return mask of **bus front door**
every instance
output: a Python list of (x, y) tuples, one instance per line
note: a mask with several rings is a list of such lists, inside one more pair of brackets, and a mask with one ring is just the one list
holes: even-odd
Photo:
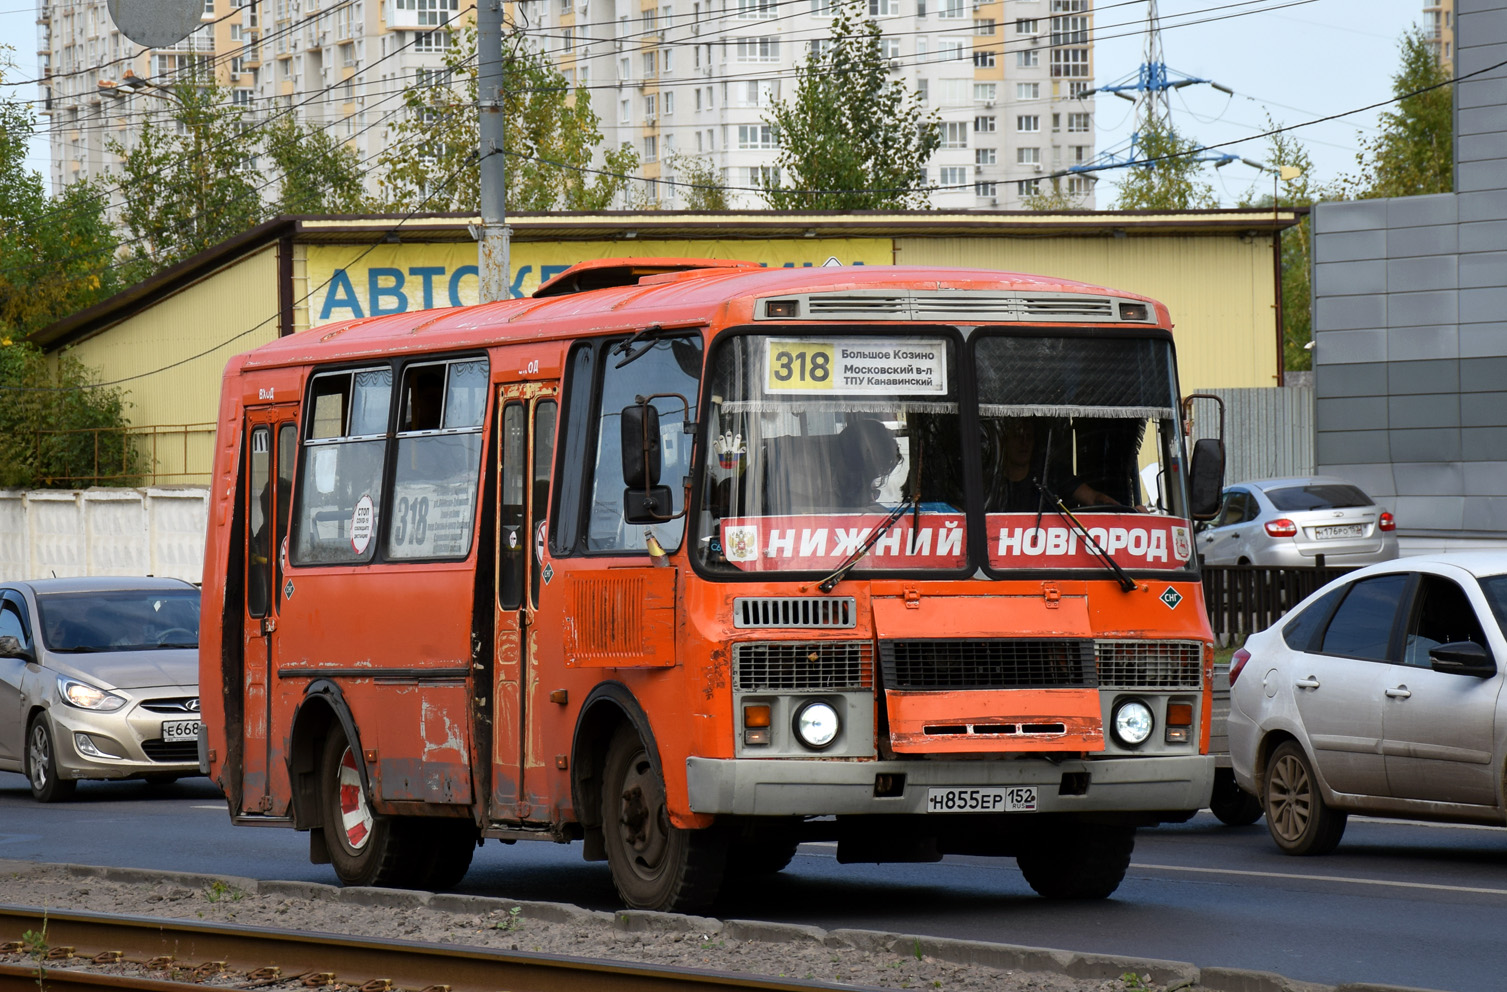
[(550, 811), (531, 802), (526, 783), (526, 756), (539, 753), (539, 748), (527, 746), (533, 717), (528, 708), (536, 669), (530, 646), (538, 635), (530, 628), (539, 604), (546, 517), (558, 411), (557, 382), (526, 382), (500, 385), (498, 399), (497, 488), (496, 604), (493, 729), (493, 761), (490, 812), (493, 819), (518, 821), (547, 819)]
[(282, 597), (292, 477), (297, 442), (296, 405), (248, 409), (246, 416), (246, 488), (244, 564), (243, 673), (241, 696), (241, 741), (243, 752), (240, 814), (264, 814), (272, 811), (275, 776), (283, 787), (276, 792), (286, 796), (286, 772), (271, 756), (270, 724), (272, 658)]

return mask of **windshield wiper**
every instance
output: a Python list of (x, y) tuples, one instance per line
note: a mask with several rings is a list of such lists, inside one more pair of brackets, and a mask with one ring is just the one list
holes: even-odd
[[(1072, 513), (1061, 499), (1042, 483), (1038, 481), (1037, 487), (1041, 494), (1070, 525), (1076, 529), (1083, 538), (1087, 548), (1099, 558), (1113, 571), (1122, 590), (1126, 592), (1134, 591), (1137, 587), (1136, 583), (1116, 560), (1095, 540), (1087, 527)], [(1040, 518), (1040, 511), (1038, 511), (1038, 527)]]
[(857, 548), (829, 575), (818, 584), (819, 590), (828, 594), (866, 554), (873, 546), (904, 514), (907, 508), (914, 504), (919, 508), (919, 499), (915, 494), (903, 495), (901, 500), (874, 529), (861, 545)]

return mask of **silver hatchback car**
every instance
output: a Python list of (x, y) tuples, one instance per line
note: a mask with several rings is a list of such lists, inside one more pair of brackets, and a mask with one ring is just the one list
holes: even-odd
[(1417, 819), (1500, 825), (1506, 822), (1507, 694), (1502, 693), (1507, 674), (1507, 552), (1482, 551), (1407, 557), (1347, 573), (1311, 595), (1274, 626), (1251, 636), (1231, 660), (1228, 734), (1234, 777), (1244, 791), (1261, 798), (1272, 838), (1283, 852), (1296, 855), (1327, 853), (1339, 843), (1349, 812)]
[(1197, 548), (1204, 565), (1248, 564), (1283, 567), (1312, 567), (1320, 555), (1329, 566), (1363, 566), (1398, 557), (1396, 519), (1357, 487), (1339, 478), (1317, 476), (1255, 480), (1232, 485), (1225, 490), (1219, 515), (1198, 531)]
[(50, 802), (69, 798), (78, 780), (137, 778), (159, 783), (198, 773), (199, 700), (197, 655), (200, 603), (198, 588), (184, 581), (161, 578), (69, 578), (0, 584), (0, 769), (25, 773), (37, 801)]

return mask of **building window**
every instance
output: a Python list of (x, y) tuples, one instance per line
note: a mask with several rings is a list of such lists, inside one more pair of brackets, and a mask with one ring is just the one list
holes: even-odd
[(960, 40), (943, 40), (938, 42), (938, 46), (935, 61), (962, 60), (967, 57), (964, 50), (964, 43)]
[(1052, 46), (1077, 45), (1087, 45), (1089, 41), (1089, 19), (1085, 16), (1054, 16), (1051, 20), (1051, 42)]
[(644, 163), (653, 162), (657, 161), (657, 156), (658, 142), (656, 136), (650, 135), (643, 138), (644, 156)]
[(973, 99), (977, 102), (982, 102), (991, 103), (996, 99), (997, 91), (996, 83), (975, 83), (973, 89)]
[(996, 20), (992, 18), (975, 18), (973, 22), (975, 36), (993, 37), (996, 32)]
[(1017, 164), (1038, 164), (1040, 161), (1040, 149), (1037, 147), (1017, 147)]
[(973, 128), (975, 132), (996, 132), (996, 118), (993, 116), (978, 116), (974, 118)]
[(775, 140), (773, 128), (767, 125), (738, 125), (738, 149), (774, 149), (778, 147)]
[(900, 48), (900, 42), (898, 38), (882, 37), (880, 40), (880, 53), (883, 58), (892, 60), (899, 59), (901, 55)]
[(992, 50), (985, 49), (981, 50), (976, 49), (973, 53), (973, 64), (976, 69), (983, 68), (991, 68), (995, 66), (996, 62), (996, 53)]
[(1022, 198), (1038, 195), (1039, 191), (1041, 179), (1032, 179), (1019, 181), (1016, 183), (1017, 195)]
[(1086, 195), (1092, 193), (1094, 180), (1086, 176), (1075, 176), (1069, 178), (1067, 182), (1067, 190), (1070, 194), (1077, 195)]
[(997, 196), (997, 183), (990, 181), (985, 182), (976, 182), (974, 186), (975, 196), (982, 198), (993, 198)]
[(652, 50), (642, 53), (642, 58), (643, 74), (646, 79), (657, 75), (657, 52)]
[(450, 46), (450, 33), (446, 28), (432, 31), (416, 33), (416, 41), (412, 50), (416, 52), (441, 52), (447, 50)]
[(941, 0), (939, 7), (939, 18), (960, 19), (964, 16), (964, 4), (963, 0)]
[(1040, 129), (1040, 119), (1039, 115), (1021, 115), (1017, 117), (1017, 132), (1024, 133), (1038, 132)]
[(740, 38), (736, 40), (736, 62), (769, 62), (778, 61), (779, 55), (779, 39), (770, 37)]
[(1015, 22), (1015, 30), (1017, 34), (1024, 35), (1034, 35), (1038, 33), (1038, 19), (1017, 19)]
[(1024, 68), (1035, 67), (1039, 65), (1039, 53), (1034, 50), (1024, 50), (1016, 52), (1016, 65), (1020, 68)]
[(646, 122), (652, 122), (656, 119), (657, 113), (657, 104), (658, 100), (657, 95), (644, 96), (644, 104), (645, 118)]
[(964, 188), (968, 185), (967, 169), (963, 167), (942, 167), (939, 171), (939, 186), (946, 188), (953, 188), (957, 189)]
[(1085, 48), (1068, 48), (1064, 49), (1053, 49), (1051, 55), (1051, 76), (1059, 78), (1089, 76), (1089, 50)]
[(1017, 92), (1016, 96), (1018, 100), (1036, 100), (1040, 98), (1040, 83), (1017, 83)]
[(766, 19), (775, 17), (774, 0), (737, 0), (737, 18), (742, 19)]
[(1088, 97), (1092, 92), (1094, 88), (1091, 82), (1081, 81), (1071, 81), (1069, 84), (1069, 95), (1071, 98), (1080, 99)]
[(997, 155), (996, 149), (992, 147), (975, 149), (975, 165), (994, 165), (997, 161), (996, 155)]
[(941, 148), (946, 149), (959, 149), (967, 147), (968, 125), (967, 121), (950, 121), (942, 123)]
[(1077, 112), (1067, 114), (1067, 131), (1070, 133), (1085, 133), (1091, 131), (1091, 114), (1083, 112)]
[(900, 11), (899, 0), (869, 0), (869, 10), (870, 16), (885, 16), (898, 15)]

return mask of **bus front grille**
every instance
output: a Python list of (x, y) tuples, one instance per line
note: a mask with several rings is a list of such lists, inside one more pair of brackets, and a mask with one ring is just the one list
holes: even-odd
[(934, 639), (892, 640), (880, 641), (880, 660), (886, 689), (910, 691), (1096, 687), (1097, 683), (1093, 642), (1085, 639), (1008, 638), (1004, 639)]
[(733, 648), (734, 677), (737, 689), (745, 691), (829, 690), (870, 688), (873, 683), (873, 664), (871, 643), (867, 641), (821, 641), (817, 642), (747, 642), (735, 644)]
[(1202, 665), (1203, 643), (1196, 641), (1156, 640), (1100, 640), (1095, 642), (1098, 678), (1101, 686), (1132, 689), (1153, 688), (1199, 689), (1202, 685)]
[(740, 629), (775, 628), (853, 628), (856, 624), (856, 601), (854, 597), (769, 597), (736, 597), (733, 602), (734, 627)]

